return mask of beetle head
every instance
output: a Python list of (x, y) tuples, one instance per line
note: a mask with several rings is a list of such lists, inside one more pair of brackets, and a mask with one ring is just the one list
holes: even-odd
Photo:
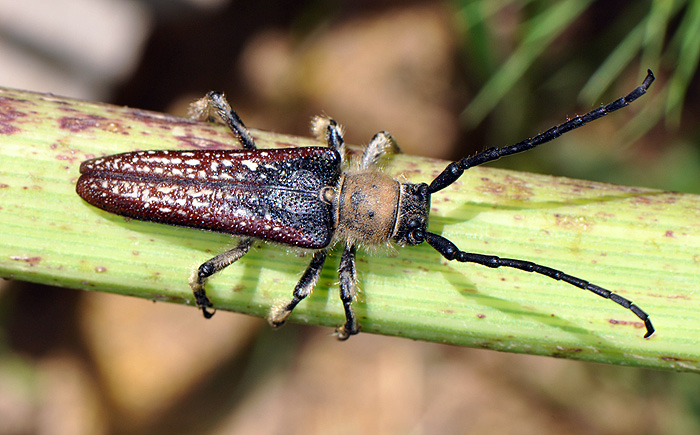
[(424, 242), (430, 208), (430, 194), (428, 191), (428, 185), (424, 183), (417, 184), (409, 183), (401, 183), (399, 203), (395, 229), (391, 239), (400, 246), (416, 245)]

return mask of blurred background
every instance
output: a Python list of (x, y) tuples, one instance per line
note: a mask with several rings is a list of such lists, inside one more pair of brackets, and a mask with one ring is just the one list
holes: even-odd
[[(529, 153), (497, 162), (496, 166), (629, 185), (700, 193), (700, 86), (697, 69), (700, 52), (700, 0), (637, 1), (543, 0), (356, 1), (102, 0), (25, 0), (0, 2), (0, 85), (184, 115), (188, 104), (211, 89), (223, 90), (249, 127), (307, 136), (310, 116), (326, 112), (345, 125), (347, 142), (364, 145), (377, 130), (390, 130), (406, 153), (448, 159), (460, 158), (489, 146), (511, 144), (622, 95), (639, 85), (648, 67), (658, 77), (649, 94), (627, 109)], [(447, 433), (700, 434), (700, 380), (698, 376), (459, 348), (363, 334), (339, 344), (326, 329), (289, 325), (273, 333), (263, 320), (220, 311), (210, 322), (190, 307), (6, 281), (0, 283), (0, 434), (291, 433)]]

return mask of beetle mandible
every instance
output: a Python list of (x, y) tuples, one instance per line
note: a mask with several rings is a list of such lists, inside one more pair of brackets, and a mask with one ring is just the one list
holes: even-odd
[(339, 267), (340, 296), (345, 312), (345, 323), (336, 330), (338, 339), (344, 340), (361, 330), (352, 307), (357, 285), (355, 259), (356, 247), (393, 244), (400, 246), (419, 245), (425, 241), (446, 259), (479, 264), (492, 268), (507, 267), (540, 274), (572, 285), (609, 299), (634, 313), (646, 325), (645, 339), (653, 334), (654, 329), (647, 314), (629, 300), (587, 281), (533, 262), (460, 251), (450, 240), (427, 230), (431, 195), (451, 185), (469, 168), (534, 148), (572, 130), (628, 105), (644, 94), (655, 78), (649, 69), (643, 83), (624, 97), (560, 124), (532, 138), (501, 148), (494, 147), (450, 164), (430, 183), (404, 183), (393, 179), (374, 168), (381, 156), (397, 150), (395, 140), (386, 132), (380, 132), (371, 139), (355, 170), (346, 167), (342, 127), (331, 118), (318, 116), (312, 122), (312, 133), (327, 146), (259, 150), (244, 124), (220, 92), (211, 92), (191, 106), (191, 114), (195, 119), (223, 122), (243, 145), (243, 150), (148, 151), (131, 152), (87, 160), (81, 164), (76, 191), (88, 203), (110, 212), (138, 219), (239, 235), (238, 246), (203, 263), (193, 274), (190, 283), (196, 303), (206, 318), (211, 318), (213, 305), (204, 288), (207, 279), (243, 257), (257, 238), (314, 251), (312, 260), (294, 289), (292, 298), (274, 305), (267, 318), (273, 327), (282, 326), (299, 302), (310, 294), (318, 280), (329, 250), (338, 242), (345, 244)]

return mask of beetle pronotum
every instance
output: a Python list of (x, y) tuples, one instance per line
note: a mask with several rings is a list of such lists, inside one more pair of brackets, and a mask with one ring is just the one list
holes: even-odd
[(380, 157), (397, 149), (394, 139), (386, 132), (376, 133), (366, 148), (357, 169), (347, 169), (342, 128), (329, 117), (315, 117), (312, 123), (312, 133), (327, 146), (258, 150), (252, 136), (221, 93), (213, 92), (192, 105), (192, 114), (195, 119), (221, 122), (227, 125), (243, 146), (244, 150), (139, 151), (92, 159), (81, 163), (77, 192), (87, 202), (104, 210), (137, 219), (228, 233), (239, 236), (238, 246), (203, 263), (192, 276), (190, 283), (196, 303), (207, 319), (214, 314), (207, 309), (213, 306), (204, 288), (207, 279), (243, 257), (257, 238), (314, 251), (312, 260), (293, 291), (292, 298), (272, 306), (268, 319), (273, 327), (281, 326), (299, 302), (309, 295), (318, 280), (329, 250), (339, 241), (345, 244), (339, 266), (340, 296), (345, 312), (345, 324), (337, 329), (338, 339), (346, 339), (360, 330), (352, 305), (356, 292), (355, 252), (358, 246), (395, 244), (399, 246), (419, 245), (425, 241), (446, 259), (479, 264), (493, 268), (507, 267), (540, 274), (572, 285), (609, 299), (631, 311), (645, 323), (647, 339), (655, 331), (647, 314), (629, 300), (587, 281), (532, 262), (461, 251), (445, 237), (427, 231), (431, 195), (451, 185), (469, 168), (533, 148), (629, 104), (644, 94), (655, 78), (649, 70), (642, 84), (626, 96), (554, 127), (534, 137), (506, 147), (489, 149), (450, 164), (430, 183), (405, 183), (394, 180), (375, 168)]

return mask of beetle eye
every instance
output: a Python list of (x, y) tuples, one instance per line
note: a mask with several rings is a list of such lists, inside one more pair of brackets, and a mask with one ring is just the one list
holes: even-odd
[(417, 202), (419, 203), (424, 201), (425, 197), (425, 195), (421, 192), (420, 191), (418, 192), (413, 194), (413, 201)]
[(427, 195), (428, 191), (428, 186), (424, 184), (420, 184), (414, 192), (412, 196), (413, 196), (413, 200), (417, 202), (423, 202)]
[(410, 237), (409, 235), (412, 244), (419, 244), (423, 242), (425, 238), (424, 230), (420, 229), (416, 229), (412, 231), (411, 230)]

